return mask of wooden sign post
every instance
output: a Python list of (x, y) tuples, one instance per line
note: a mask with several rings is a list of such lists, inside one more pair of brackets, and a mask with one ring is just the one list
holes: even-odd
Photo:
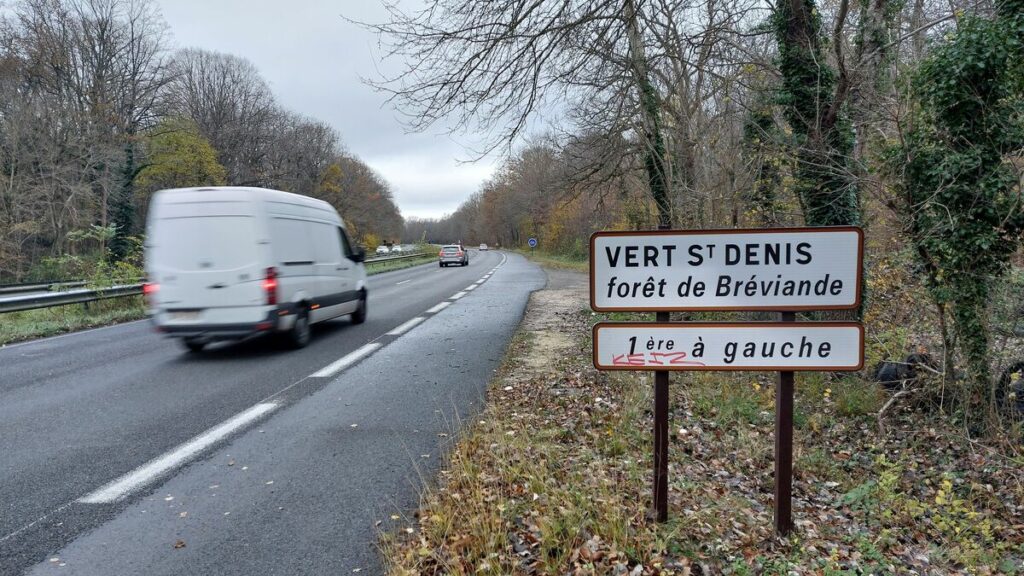
[[(791, 531), (794, 371), (859, 371), (863, 366), (864, 333), (861, 324), (845, 322), (796, 322), (796, 311), (853, 309), (860, 306), (864, 233), (855, 227), (749, 230), (617, 232), (598, 232), (590, 238), (590, 306), (596, 311), (657, 312), (656, 322), (598, 323), (593, 330), (593, 363), (600, 370), (653, 370), (655, 374), (655, 411), (653, 505), (657, 521), (667, 520), (668, 472), (668, 375), (670, 371), (779, 371), (779, 382), (776, 388), (775, 471), (775, 527), (779, 535)], [(669, 322), (670, 311), (711, 311), (775, 310), (782, 312), (781, 322)]]

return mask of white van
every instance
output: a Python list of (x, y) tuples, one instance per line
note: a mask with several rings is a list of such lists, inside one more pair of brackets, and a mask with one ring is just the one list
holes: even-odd
[(308, 344), (311, 324), (350, 313), (354, 324), (364, 322), (368, 311), (364, 250), (353, 245), (341, 218), (329, 203), (296, 194), (259, 188), (216, 187), (163, 190), (155, 194), (150, 204), (145, 245), (145, 264), (148, 282), (144, 286), (148, 311), (158, 331), (180, 339), (189, 350), (198, 352), (209, 342), (219, 340), (240, 340), (257, 334), (282, 333), (295, 348)]

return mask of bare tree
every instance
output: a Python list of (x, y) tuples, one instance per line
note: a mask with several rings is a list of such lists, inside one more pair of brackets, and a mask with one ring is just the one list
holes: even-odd
[(444, 0), (421, 12), (408, 15), (395, 5), (389, 5), (390, 22), (369, 26), (390, 44), (388, 55), (404, 59), (407, 67), (395, 77), (379, 79), (372, 84), (390, 93), (413, 130), (422, 130), (444, 121), (454, 130), (469, 129), (490, 133), (489, 150), (511, 144), (528, 130), (537, 114), (558, 114), (566, 99), (594, 97), (612, 102), (612, 108), (623, 113), (626, 120), (606, 123), (606, 130), (620, 130), (625, 125), (641, 143), (649, 192), (658, 209), (661, 223), (670, 224), (672, 217), (669, 199), (661, 107), (663, 95), (651, 75), (647, 47), (651, 40), (648, 18), (635, 0), (556, 1), (552, 0), (504, 0), (493, 2), (470, 0)]
[(231, 55), (196, 49), (186, 49), (176, 53), (170, 64), (171, 80), (162, 95), (163, 114), (187, 118), (193, 121), (218, 152), (220, 163), (228, 170), (228, 183), (240, 185), (255, 185), (267, 183), (261, 168), (268, 150), (265, 144), (273, 137), (273, 124), (279, 111), (268, 85), (250, 61)]

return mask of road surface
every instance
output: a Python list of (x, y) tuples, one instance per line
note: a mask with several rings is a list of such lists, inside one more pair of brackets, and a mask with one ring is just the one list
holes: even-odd
[(469, 267), (438, 268), (434, 263), (370, 277), (369, 319), (361, 326), (342, 318), (320, 326), (308, 348), (290, 352), (267, 340), (216, 346), (198, 355), (185, 353), (176, 342), (163, 339), (143, 321), (0, 348), (0, 453), (4, 454), (0, 474), (0, 574), (271, 574), (380, 573), (376, 531), (390, 529), (390, 516), (415, 509), (419, 484), (434, 476), (445, 441), (482, 405), (485, 387), (522, 315), (530, 292), (544, 286), (544, 272), (518, 255), (495, 252), (473, 253)]

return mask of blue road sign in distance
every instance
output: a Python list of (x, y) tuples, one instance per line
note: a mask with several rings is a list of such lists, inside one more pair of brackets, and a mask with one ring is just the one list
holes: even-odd
[(538, 243), (537, 239), (530, 237), (528, 241), (528, 245), (532, 248), (536, 247)]

